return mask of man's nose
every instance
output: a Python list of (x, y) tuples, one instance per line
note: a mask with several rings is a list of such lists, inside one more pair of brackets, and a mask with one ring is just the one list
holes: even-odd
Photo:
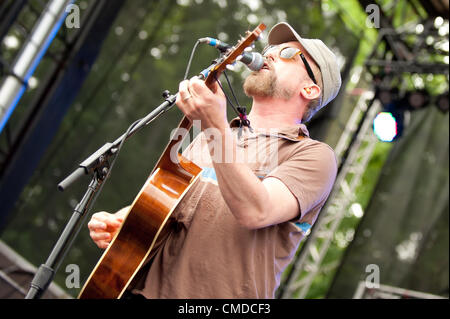
[(273, 62), (275, 61), (274, 53), (272, 52), (268, 52), (270, 53), (266, 53), (264, 56), (265, 59), (270, 60)]

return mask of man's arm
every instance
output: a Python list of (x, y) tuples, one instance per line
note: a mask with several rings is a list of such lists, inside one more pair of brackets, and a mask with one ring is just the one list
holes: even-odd
[(246, 164), (233, 162), (228, 163), (215, 157), (213, 151), (222, 145), (222, 154), (233, 154), (233, 150), (236, 149), (236, 140), (231, 130), (228, 126), (221, 134), (222, 138), (214, 147), (210, 147), (211, 155), (219, 186), (222, 195), (229, 208), (239, 223), (248, 228), (253, 229), (261, 228), (280, 223), (296, 218), (300, 213), (300, 208), (297, 200), (284, 183), (277, 178), (271, 177), (265, 179), (262, 182)]
[(261, 182), (246, 164), (225, 161), (227, 154), (233, 154), (236, 147), (236, 141), (228, 124), (226, 113), (226, 102), (223, 92), (219, 89), (217, 84), (210, 90), (203, 81), (196, 79), (180, 82), (179, 93), (176, 104), (190, 120), (200, 120), (203, 131), (209, 130), (213, 131), (214, 140), (208, 140), (210, 152), (221, 149), (223, 156), (217, 156), (211, 153), (220, 191), (232, 213), (240, 224), (248, 228), (256, 229), (290, 220), (298, 216), (300, 211), (297, 199), (281, 181), (275, 178), (268, 178)]

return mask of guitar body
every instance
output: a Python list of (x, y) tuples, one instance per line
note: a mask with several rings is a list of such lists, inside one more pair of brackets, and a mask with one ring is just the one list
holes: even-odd
[[(177, 159), (176, 163), (167, 156), (170, 152), (166, 151), (134, 201), (120, 229), (104, 253), (86, 282), (78, 298), (83, 299), (109, 299), (120, 298), (152, 250), (157, 240), (164, 231), (165, 226), (171, 214), (185, 194), (198, 178), (202, 169), (176, 152)], [(170, 150), (174, 146), (172, 141), (166, 150)], [(174, 142), (180, 141), (182, 137)]]

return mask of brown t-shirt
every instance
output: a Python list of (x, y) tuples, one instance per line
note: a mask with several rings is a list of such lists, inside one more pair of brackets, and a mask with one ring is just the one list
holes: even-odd
[(256, 130), (252, 133), (243, 128), (242, 135), (238, 140), (236, 127), (237, 121), (233, 120), (231, 124), (237, 140), (237, 159), (245, 162), (261, 180), (269, 176), (280, 179), (298, 200), (300, 209), (298, 218), (287, 222), (254, 230), (247, 229), (239, 224), (230, 211), (221, 194), (203, 133), (199, 134), (183, 153), (184, 156), (203, 168), (202, 175), (183, 198), (172, 214), (173, 221), (168, 237), (152, 256), (152, 260), (143, 269), (132, 291), (150, 298), (273, 298), (283, 271), (292, 260), (300, 242), (315, 221), (331, 190), (336, 176), (337, 168), (336, 158), (333, 151), (328, 145), (310, 138), (306, 127), (302, 124), (277, 130)]

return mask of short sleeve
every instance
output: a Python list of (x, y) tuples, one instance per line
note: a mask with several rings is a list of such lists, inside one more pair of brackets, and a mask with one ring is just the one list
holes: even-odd
[(316, 210), (324, 204), (332, 189), (337, 173), (337, 164), (336, 157), (333, 150), (327, 145), (320, 142), (314, 141), (307, 145), (303, 144), (296, 148), (289, 157), (265, 177), (274, 177), (282, 181), (297, 199), (300, 207), (300, 214), (297, 220), (301, 219), (312, 210)]

